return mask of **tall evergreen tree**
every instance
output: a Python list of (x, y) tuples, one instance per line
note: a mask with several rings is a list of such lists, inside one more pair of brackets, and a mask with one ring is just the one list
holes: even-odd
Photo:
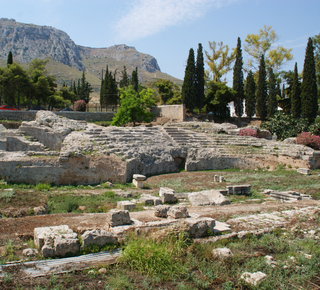
[(292, 83), (291, 98), (291, 113), (294, 118), (300, 118), (301, 112), (301, 92), (300, 87), (298, 74), (297, 63), (295, 63), (293, 79)]
[(205, 96), (204, 91), (204, 61), (202, 44), (200, 43), (198, 44), (197, 57), (195, 71), (195, 81), (196, 107), (198, 108), (200, 112), (204, 105)]
[(195, 64), (194, 51), (192, 47), (189, 51), (189, 54), (185, 71), (184, 79), (182, 87), (182, 100), (188, 110), (192, 111), (196, 107), (195, 96)]
[(275, 76), (271, 67), (269, 67), (268, 70), (269, 78), (268, 87), (267, 106), (267, 115), (269, 118), (273, 117), (276, 112), (278, 107), (277, 98), (277, 94), (276, 89), (277, 91), (276, 85), (276, 81)]
[(135, 70), (133, 70), (131, 78), (131, 84), (134, 90), (137, 92), (139, 91), (139, 86), (138, 73), (138, 69), (137, 66)]
[(13, 58), (12, 51), (9, 51), (7, 59), (7, 65), (9, 65), (13, 64)]
[(250, 70), (247, 76), (245, 90), (246, 101), (246, 105), (245, 109), (247, 117), (250, 119), (254, 116), (256, 109), (256, 86), (253, 72)]
[(267, 97), (267, 90), (266, 73), (264, 57), (264, 55), (261, 55), (260, 60), (258, 75), (257, 98), (256, 109), (256, 114), (261, 120), (265, 120), (267, 115), (267, 107), (266, 103)]
[(100, 100), (100, 104), (102, 107), (113, 106), (117, 105), (119, 100), (118, 87), (117, 88), (116, 77), (116, 71), (114, 74), (110, 71), (109, 70), (107, 65), (106, 69), (105, 76), (102, 82), (101, 81)]
[(243, 105), (244, 93), (243, 72), (243, 62), (242, 58), (241, 41), (239, 37), (238, 38), (236, 52), (236, 58), (234, 67), (233, 72), (233, 90), (237, 92), (236, 94), (234, 103), (236, 116), (237, 115), (240, 119), (243, 114)]
[(314, 121), (317, 115), (318, 111), (317, 89), (316, 78), (315, 66), (314, 51), (313, 42), (311, 38), (309, 38), (306, 50), (303, 72), (303, 76), (301, 92), (301, 102), (302, 100), (301, 107), (302, 117), (307, 118), (310, 123)]
[(122, 88), (128, 87), (130, 85), (130, 81), (129, 77), (127, 73), (126, 66), (124, 66), (123, 71), (120, 73), (122, 73), (122, 77), (119, 83), (119, 87)]

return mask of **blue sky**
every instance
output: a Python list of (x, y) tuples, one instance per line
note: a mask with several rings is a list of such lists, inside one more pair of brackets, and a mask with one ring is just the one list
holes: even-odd
[[(204, 50), (209, 51), (208, 41), (223, 42), (233, 49), (236, 45), (239, 36), (243, 45), (247, 34), (256, 33), (265, 25), (272, 26), (280, 38), (276, 44), (292, 49), (294, 59), (286, 64), (284, 70), (293, 70), (294, 62), (298, 62), (298, 71), (302, 71), (306, 46), (308, 38), (320, 34), (320, 0), (0, 0), (0, 17), (12, 18), (19, 22), (51, 26), (66, 32), (76, 44), (91, 47), (106, 47), (118, 44), (124, 44), (135, 47), (139, 52), (150, 54), (156, 58), (162, 71), (183, 80), (186, 62), (190, 48), (197, 49), (198, 43), (202, 43)], [(243, 57), (246, 62), (247, 55), (243, 50)], [(232, 82), (230, 73), (226, 81)]]

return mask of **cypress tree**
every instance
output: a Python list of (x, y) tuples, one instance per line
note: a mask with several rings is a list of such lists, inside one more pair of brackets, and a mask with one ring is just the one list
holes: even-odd
[(101, 79), (100, 94), (100, 104), (101, 108), (105, 106), (105, 88), (104, 83), (103, 68), (102, 70)]
[(264, 55), (261, 55), (259, 68), (258, 75), (257, 97), (256, 110), (256, 114), (261, 120), (265, 120), (267, 115), (267, 107), (266, 103), (267, 97), (267, 92), (266, 73)]
[(135, 70), (133, 70), (131, 78), (131, 84), (133, 88), (137, 93), (139, 89), (138, 71), (138, 70), (137, 66)]
[(235, 112), (236, 114), (240, 119), (243, 114), (243, 105), (244, 93), (243, 72), (243, 62), (242, 58), (241, 41), (239, 37), (238, 38), (236, 52), (236, 58), (233, 73), (233, 90), (236, 91), (235, 102), (234, 100)]
[(303, 72), (303, 77), (301, 91), (301, 107), (302, 117), (308, 119), (309, 123), (312, 123), (315, 119), (317, 115), (318, 111), (317, 90), (315, 67), (314, 51), (313, 42), (311, 38), (309, 38), (306, 50)]
[(129, 77), (127, 73), (126, 66), (124, 66), (124, 68), (122, 72), (122, 77), (119, 83), (119, 87), (122, 88), (128, 87), (130, 83)]
[(7, 66), (13, 64), (13, 56), (11, 51), (9, 51), (7, 59)]
[(268, 70), (269, 76), (268, 88), (267, 105), (267, 115), (269, 118), (273, 117), (276, 112), (278, 107), (277, 100), (277, 96), (276, 89), (277, 91), (276, 84), (276, 80), (273, 71), (274, 70), (270, 67)]
[(196, 107), (195, 100), (195, 66), (194, 51), (192, 48), (189, 50), (189, 54), (185, 71), (184, 79), (182, 87), (182, 100), (188, 110), (192, 111)]
[(246, 82), (245, 90), (246, 100), (246, 105), (245, 109), (247, 117), (250, 119), (254, 116), (256, 109), (256, 86), (253, 72), (250, 70), (247, 77)]
[(292, 83), (291, 100), (291, 113), (294, 118), (300, 118), (301, 112), (301, 94), (299, 81), (298, 74), (297, 63), (295, 63), (293, 79)]
[(201, 112), (202, 107), (203, 109), (205, 97), (204, 92), (204, 64), (203, 51), (202, 44), (200, 43), (198, 44), (197, 57), (195, 71), (195, 87), (196, 101), (196, 105), (199, 110), (200, 114)]

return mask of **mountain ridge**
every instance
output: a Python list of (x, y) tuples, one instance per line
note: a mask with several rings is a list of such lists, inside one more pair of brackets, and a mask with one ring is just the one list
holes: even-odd
[[(0, 18), (0, 59), (6, 60), (9, 51), (12, 51), (14, 61), (23, 64), (28, 64), (35, 58), (44, 59), (48, 58), (50, 61), (48, 65), (48, 71), (57, 75), (60, 82), (72, 79), (76, 79), (78, 74), (71, 68), (75, 67), (79, 72), (85, 69), (87, 74), (93, 74), (93, 86), (99, 86), (103, 70), (105, 70), (107, 65), (109, 70), (115, 72), (118, 79), (121, 77), (121, 72), (125, 65), (129, 74), (137, 67), (140, 80), (141, 83), (147, 83), (158, 78), (168, 79), (181, 85), (182, 81), (162, 72), (156, 59), (151, 55), (139, 52), (132, 46), (128, 46), (124, 44), (119, 44), (108, 47), (98, 48), (87, 47), (78, 45), (73, 41), (67, 33), (63, 31), (50, 26), (41, 26), (33, 24), (27, 24), (18, 22), (14, 19)], [(70, 66), (70, 72), (65, 72), (68, 70), (65, 66)], [(61, 63), (61, 68), (56, 62)], [(51, 66), (52, 62), (55, 65)]]

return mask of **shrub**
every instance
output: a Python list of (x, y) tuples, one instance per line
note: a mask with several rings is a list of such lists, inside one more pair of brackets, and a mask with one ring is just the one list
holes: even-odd
[(283, 140), (290, 137), (296, 137), (297, 135), (298, 134), (303, 132), (308, 131), (308, 120), (306, 119), (296, 119), (294, 118), (290, 115), (286, 115), (282, 112), (278, 112), (268, 121), (264, 122), (261, 124), (261, 128), (269, 130), (272, 134), (276, 133), (278, 140)]
[(76, 111), (80, 111), (85, 112), (86, 110), (87, 105), (85, 101), (83, 100), (78, 100), (74, 102), (74, 110)]
[(309, 132), (303, 132), (297, 136), (297, 144), (301, 144), (312, 148), (316, 150), (320, 150), (320, 136), (314, 135)]
[(256, 130), (249, 128), (244, 128), (246, 129), (241, 129), (239, 132), (239, 136), (247, 136), (256, 137), (256, 139), (258, 135)]

